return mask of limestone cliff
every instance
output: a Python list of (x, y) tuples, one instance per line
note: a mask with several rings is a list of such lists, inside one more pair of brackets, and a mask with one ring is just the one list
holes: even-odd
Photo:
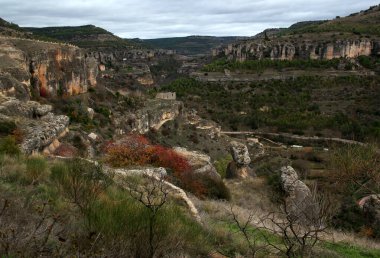
[(159, 100), (155, 99), (153, 100), (147, 100), (144, 107), (140, 109), (135, 112), (127, 114), (114, 114), (113, 121), (115, 128), (122, 134), (128, 132), (136, 132), (140, 134), (144, 134), (152, 130), (159, 130), (163, 124), (169, 121), (176, 119), (182, 112), (183, 107), (183, 103), (179, 101), (169, 100)]
[(68, 95), (72, 95), (86, 92), (88, 88), (96, 85), (96, 79), (98, 71), (98, 64), (96, 59), (88, 56), (79, 48), (69, 45), (44, 42), (26, 39), (0, 37), (0, 79), (3, 78), (0, 82), (6, 80), (8, 83), (0, 85), (1, 90), (6, 92), (12, 91), (12, 87), (20, 87), (14, 83), (10, 83), (15, 80), (22, 84), (27, 88), (29, 87), (32, 92), (43, 96)]
[(218, 49), (214, 49), (212, 53), (214, 57), (217, 56), (223, 56), (230, 60), (242, 61), (262, 59), (266, 58), (274, 60), (312, 59), (327, 59), (327, 60), (335, 58), (355, 58), (362, 55), (368, 56), (373, 55), (378, 55), (380, 50), (380, 42), (367, 39), (347, 40), (325, 41), (309, 41), (305, 40), (301, 41), (297, 41), (283, 40), (282, 39), (269, 41), (261, 40), (250, 40), (238, 42), (229, 45)]

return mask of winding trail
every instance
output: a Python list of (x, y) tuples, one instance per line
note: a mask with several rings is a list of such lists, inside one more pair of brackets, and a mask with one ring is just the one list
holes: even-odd
[(329, 143), (338, 143), (342, 144), (355, 145), (366, 146), (367, 144), (362, 142), (351, 140), (346, 139), (338, 138), (320, 137), (316, 136), (311, 137), (296, 135), (285, 133), (269, 133), (253, 131), (240, 131), (236, 132), (228, 131), (222, 131), (221, 134), (228, 135), (250, 135), (259, 136), (280, 137), (285, 138), (302, 141), (324, 142)]

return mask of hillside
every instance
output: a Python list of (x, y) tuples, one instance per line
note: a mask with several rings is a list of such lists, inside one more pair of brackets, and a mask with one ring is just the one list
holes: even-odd
[(174, 50), (179, 54), (187, 55), (208, 54), (211, 52), (211, 49), (218, 47), (222, 45), (231, 43), (237, 40), (242, 37), (222, 37), (200, 36), (191, 36), (187, 37), (166, 38), (152, 39), (147, 39), (142, 41), (148, 44), (155, 48)]
[[(5, 34), (0, 37), (0, 257), (204, 257), (211, 258), (240, 257), (313, 258), (346, 257), (359, 258), (380, 257), (380, 148), (380, 42), (375, 34), (365, 35), (360, 32), (316, 32), (317, 28), (333, 21), (310, 21), (297, 23), (286, 29), (271, 29), (243, 41), (236, 37), (206, 37), (198, 36), (147, 40), (119, 38), (107, 30), (91, 25), (72, 27), (24, 28), (0, 19), (0, 26)], [(379, 9), (373, 8), (359, 15), (339, 19), (355, 19), (355, 24), (372, 23)], [(216, 49), (211, 63), (210, 49), (224, 44), (229, 47)]]
[(102, 28), (91, 25), (86, 25), (84, 26), (71, 26), (55, 27), (35, 28), (29, 27), (24, 29), (27, 31), (32, 32), (35, 36), (39, 37), (43, 37), (50, 38), (63, 42), (70, 43), (82, 48), (94, 49), (92, 50), (107, 48), (115, 49), (126, 48), (140, 48), (141, 46), (138, 42), (121, 38), (116, 36), (110, 32)]
[(0, 18), (0, 36), (20, 37), (30, 37), (26, 31), (21, 28), (16, 24), (9, 22)]
[(288, 28), (273, 29), (267, 30), (249, 39), (235, 42), (213, 50), (214, 57), (225, 57), (229, 60), (234, 60), (242, 62), (249, 60), (265, 59), (280, 60), (307, 59), (316, 59), (353, 58), (360, 56), (377, 56), (380, 52), (380, 6), (374, 6), (367, 10), (344, 17), (338, 17), (335, 19), (327, 21), (308, 21), (296, 23)]
[(371, 36), (380, 36), (380, 29), (379, 25), (380, 21), (380, 6), (373, 6), (367, 10), (352, 14), (346, 17), (337, 17), (333, 20), (313, 22), (308, 22), (298, 23), (289, 27), (284, 34), (316, 33), (324, 33), (328, 32), (341, 33), (345, 33), (359, 35), (361, 34)]

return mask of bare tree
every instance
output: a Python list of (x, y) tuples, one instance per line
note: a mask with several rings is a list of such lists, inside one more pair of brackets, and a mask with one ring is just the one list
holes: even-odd
[(322, 240), (322, 236), (327, 233), (327, 227), (333, 212), (332, 206), (330, 200), (327, 196), (317, 194), (316, 185), (309, 197), (299, 202), (290, 202), (283, 199), (277, 211), (272, 211), (256, 217), (252, 210), (249, 216), (243, 219), (238, 214), (232, 207), (229, 212), (232, 217), (232, 221), (237, 227), (237, 231), (241, 233), (249, 248), (251, 257), (255, 257), (258, 253), (264, 249), (285, 255), (287, 257), (306, 257), (311, 255), (312, 250), (318, 242)]
[(126, 181), (131, 196), (136, 200), (142, 204), (149, 212), (149, 221), (148, 236), (149, 252), (148, 257), (154, 257), (158, 248), (160, 243), (158, 235), (156, 231), (157, 223), (157, 217), (159, 213), (164, 206), (167, 202), (169, 191), (165, 186), (164, 179), (163, 175), (159, 176), (151, 175), (146, 173), (142, 175), (145, 182), (142, 184), (138, 184), (128, 181)]
[(275, 249), (288, 257), (306, 257), (310, 255), (312, 250), (318, 242), (322, 240), (321, 236), (326, 233), (328, 223), (333, 213), (330, 199), (325, 195), (318, 195), (315, 187), (311, 194), (310, 198), (306, 198), (301, 202), (287, 202), (284, 200), (280, 206), (279, 211), (270, 213), (261, 218), (263, 229), (279, 236), (280, 244), (264, 234), (264, 236), (268, 244)]
[(15, 215), (21, 208), (17, 203), (6, 200), (1, 200), (0, 217), (0, 253), (8, 257), (16, 255), (22, 257), (29, 257), (38, 256), (51, 252), (48, 247), (48, 242), (52, 235), (55, 228), (56, 228), (59, 218), (56, 214), (52, 214), (48, 209), (47, 203), (43, 203), (37, 211), (36, 214), (31, 214), (27, 212), (19, 212), (19, 214)]
[(251, 211), (246, 219), (244, 221), (234, 209), (233, 205), (230, 205), (230, 209), (229, 211), (232, 218), (233, 223), (237, 226), (237, 231), (241, 233), (244, 239), (247, 244), (249, 251), (248, 255), (251, 257), (255, 257), (260, 251), (265, 249), (269, 245), (261, 243), (264, 238), (260, 227), (255, 226), (253, 221), (255, 216), (254, 212)]

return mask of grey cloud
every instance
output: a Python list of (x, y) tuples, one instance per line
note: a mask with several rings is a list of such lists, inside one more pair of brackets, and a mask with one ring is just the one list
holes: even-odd
[(219, 36), (232, 35), (251, 36), (266, 28), (281, 27), (286, 27), (298, 21), (309, 20), (329, 19), (338, 15), (342, 16), (365, 9), (372, 5), (378, 4), (377, 0), (316, 0), (312, 1), (296, 0), (167, 0), (69, 0), (62, 1), (42, 0), (0, 0), (0, 17), (24, 26), (42, 27), (47, 26), (70, 26), (92, 24), (106, 29), (122, 37), (136, 37), (145, 38), (168, 37), (191, 35), (212, 35)]

